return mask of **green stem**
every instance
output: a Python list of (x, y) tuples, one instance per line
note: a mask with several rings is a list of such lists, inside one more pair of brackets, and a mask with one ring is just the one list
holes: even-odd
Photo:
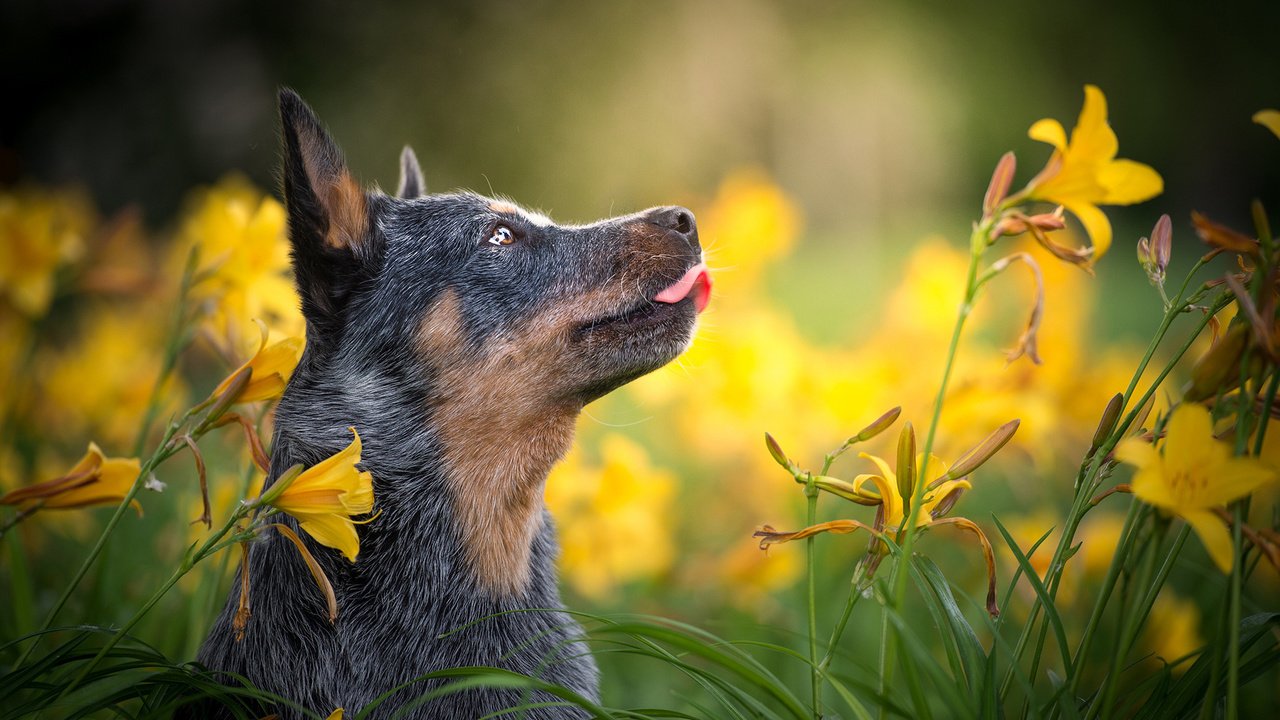
[(824, 671), (829, 667), (834, 657), (835, 650), (845, 630), (854, 608), (866, 589), (865, 584), (875, 576), (867, 572), (868, 558), (858, 563), (850, 582), (850, 593), (843, 612), (828, 641), (826, 653), (820, 664), (820, 668)]
[[(1067, 554), (1072, 546), (1079, 524), (1089, 509), (1089, 502), (1099, 488), (1100, 472), (1113, 449), (1126, 434), (1144, 406), (1189, 349), (1213, 315), (1228, 304), (1228, 294), (1224, 293), (1215, 300), (1195, 328), (1138, 401), (1129, 402), (1146, 367), (1175, 317), (1185, 306), (1183, 298), (1190, 278), (1202, 263), (1198, 263), (1188, 276), (1177, 296), (1174, 309), (1167, 313), (1131, 381), (1125, 394), (1126, 404), (1131, 409), (1113, 431), (1111, 435), (1095, 453), (1086, 473), (1078, 485), (1071, 510), (1048, 570), (1048, 593), (1051, 600), (1056, 599)], [(1011, 659), (1014, 664), (1020, 662), (1041, 609), (1041, 601), (1038, 597), (1034, 602), (1027, 622), (1023, 627)], [(1040, 640), (1036, 645), (1042, 649), (1048, 629), (1047, 619), (1040, 627)], [(1009, 690), (1007, 682), (1002, 689), (1002, 696)], [(1077, 672), (1072, 682), (1077, 685), (1079, 676)]]
[[(821, 719), (821, 671), (818, 664), (816, 606), (816, 560), (814, 548), (815, 537), (811, 536), (806, 539), (806, 552), (808, 573), (807, 586), (807, 610), (810, 669), (813, 711), (815, 719)], [(807, 500), (807, 527), (816, 524), (816, 514), (818, 490), (814, 482), (813, 475), (809, 474), (806, 479), (805, 492)], [(829, 462), (824, 467), (823, 475), (828, 470)]]
[(1150, 584), (1155, 565), (1155, 560), (1163, 534), (1153, 527), (1150, 535), (1139, 550), (1142, 558), (1142, 563), (1137, 578), (1126, 583), (1126, 594), (1132, 599), (1139, 598), (1139, 602), (1130, 602), (1122, 616), (1118, 636), (1118, 644), (1111, 656), (1111, 667), (1102, 689), (1102, 702), (1091, 709), (1090, 718), (1100, 715), (1105, 719), (1112, 717), (1116, 694), (1119, 688), (1119, 679), (1124, 666), (1124, 662), (1141, 628), (1146, 615), (1141, 606), (1141, 600), (1145, 598), (1144, 589)]
[(127, 634), (163, 597), (179, 580), (187, 574), (202, 560), (239, 540), (238, 538), (227, 542), (220, 542), (251, 509), (247, 506), (241, 505), (233, 514), (224, 526), (208, 538), (199, 549), (188, 555), (170, 577), (124, 625), (114, 633), (108, 641), (90, 661), (77, 673), (69, 684), (65, 686), (58, 696), (58, 700), (64, 697), (80, 684), (86, 677)]

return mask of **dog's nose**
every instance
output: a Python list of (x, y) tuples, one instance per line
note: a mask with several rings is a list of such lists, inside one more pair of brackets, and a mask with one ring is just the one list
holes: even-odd
[(649, 211), (647, 221), (665, 229), (676, 233), (686, 239), (692, 247), (698, 247), (698, 237), (695, 215), (686, 208), (678, 206), (668, 206)]

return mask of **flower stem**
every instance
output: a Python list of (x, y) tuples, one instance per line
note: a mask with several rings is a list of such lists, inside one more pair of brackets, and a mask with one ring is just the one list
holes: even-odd
[[(816, 587), (816, 558), (814, 548), (815, 537), (811, 536), (806, 539), (806, 551), (808, 575), (807, 582), (807, 608), (809, 652), (812, 699), (812, 706), (815, 720), (820, 719), (822, 715), (821, 704), (821, 670), (819, 666), (817, 644)], [(805, 494), (807, 499), (807, 526), (816, 525), (816, 514), (818, 490), (814, 481), (814, 477), (811, 473), (806, 476)], [(823, 475), (829, 470), (830, 460), (824, 462)]]

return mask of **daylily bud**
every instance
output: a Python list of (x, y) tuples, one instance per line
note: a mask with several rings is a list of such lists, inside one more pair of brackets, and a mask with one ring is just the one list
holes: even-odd
[(1016, 170), (1016, 157), (1012, 151), (1005, 153), (999, 161), (994, 171), (984, 198), (983, 209), (984, 215), (990, 216), (996, 208), (1006, 197)]
[(1249, 335), (1248, 325), (1242, 322), (1233, 322), (1221, 340), (1207, 351), (1196, 364), (1191, 373), (1191, 385), (1184, 393), (1184, 400), (1198, 402), (1215, 396), (1226, 381), (1233, 376), (1238, 377), (1241, 354), (1245, 351)]
[(867, 441), (879, 435), (893, 425), (901, 414), (901, 407), (894, 407), (867, 426), (858, 433), (850, 437), (838, 448), (830, 454), (829, 458), (834, 459), (842, 454), (855, 444)]
[(1141, 430), (1155, 405), (1155, 396), (1153, 393), (1139, 410), (1132, 423), (1127, 430), (1127, 434), (1132, 434)]
[(812, 482), (819, 489), (855, 503), (866, 506), (877, 506), (883, 502), (881, 498), (871, 496), (860, 491), (852, 483), (828, 476), (812, 476)]
[(253, 504), (259, 506), (272, 504), (279, 496), (287, 490), (292, 483), (304, 470), (304, 466), (300, 464), (295, 464), (286, 470), (271, 486), (270, 485)]
[(955, 479), (967, 476), (990, 459), (1012, 438), (1020, 424), (1020, 420), (1015, 419), (1006, 423), (998, 428), (982, 442), (967, 452), (955, 463), (944, 477), (946, 479)]
[(798, 472), (798, 467), (789, 459), (776, 440), (770, 434), (766, 432), (765, 437), (766, 446), (771, 456), (778, 465), (794, 475)]
[(912, 424), (908, 420), (900, 433), (897, 449), (897, 459), (896, 472), (898, 491), (904, 502), (904, 516), (911, 512), (908, 506), (912, 498), (916, 472), (916, 438)]
[(1152, 231), (1151, 240), (1151, 249), (1157, 270), (1162, 278), (1163, 278), (1171, 257), (1171, 221), (1168, 214), (1163, 214), (1158, 220)]
[(1092, 440), (1088, 454), (1092, 454), (1103, 444), (1113, 431), (1123, 409), (1124, 397), (1122, 393), (1116, 393), (1108, 403), (1103, 413)]
[(1142, 236), (1137, 243), (1137, 258), (1140, 265), (1149, 277), (1153, 277), (1155, 272), (1155, 261), (1150, 249), (1150, 244), (1148, 238)]
[(875, 437), (893, 425), (901, 414), (901, 407), (894, 407), (858, 433), (855, 437), (858, 442), (865, 442)]

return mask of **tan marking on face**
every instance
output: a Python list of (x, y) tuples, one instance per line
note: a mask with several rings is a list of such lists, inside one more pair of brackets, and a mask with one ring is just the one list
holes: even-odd
[(530, 582), (530, 558), (533, 539), (542, 526), (544, 481), (552, 466), (565, 454), (571, 442), (579, 406), (568, 398), (563, 383), (554, 382), (556, 364), (563, 361), (571, 315), (549, 313), (523, 327), (517, 335), (495, 338), (477, 351), (468, 347), (457, 295), (450, 290), (434, 305), (419, 328), (418, 351), (437, 371), (437, 392), (433, 400), (433, 420), (442, 443), (447, 487), (456, 513), (455, 521), (463, 540), (465, 554), (479, 584), (499, 597), (522, 594)]
[(553, 224), (550, 218), (543, 214), (531, 211), (521, 207), (510, 201), (499, 199), (494, 199), (489, 204), (489, 209), (496, 213), (514, 215), (522, 217), (536, 226), (545, 227)]

